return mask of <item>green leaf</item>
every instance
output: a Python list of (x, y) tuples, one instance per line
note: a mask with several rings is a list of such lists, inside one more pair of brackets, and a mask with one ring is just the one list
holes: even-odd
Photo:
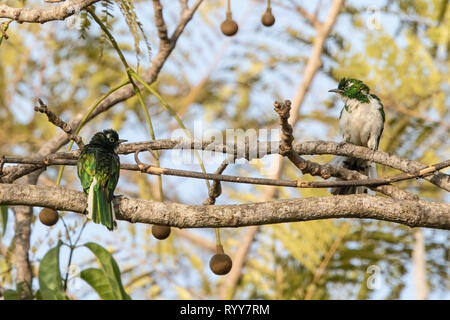
[(2, 236), (4, 236), (6, 231), (7, 224), (8, 218), (8, 207), (6, 206), (0, 206), (1, 217), (2, 223)]
[(66, 300), (67, 298), (64, 291), (62, 279), (59, 268), (59, 253), (62, 243), (61, 239), (56, 246), (48, 251), (40, 263), (38, 276), (41, 295), (44, 300)]
[(120, 270), (117, 263), (114, 259), (112, 255), (105, 248), (95, 243), (91, 242), (84, 245), (94, 253), (98, 260), (108, 280), (115, 295), (118, 299), (125, 300), (130, 300), (130, 297), (125, 291), (122, 284), (120, 274)]
[(20, 300), (20, 295), (17, 291), (13, 290), (5, 290), (3, 293), (4, 299), (7, 300)]
[(101, 299), (106, 300), (116, 300), (121, 299), (120, 292), (114, 292), (112, 287), (104, 271), (96, 268), (89, 268), (84, 270), (80, 272), (80, 277), (88, 283), (97, 293)]

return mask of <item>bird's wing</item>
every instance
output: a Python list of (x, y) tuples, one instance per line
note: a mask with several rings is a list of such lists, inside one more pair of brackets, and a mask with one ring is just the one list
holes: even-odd
[(115, 154), (114, 154), (111, 160), (109, 171), (109, 178), (107, 186), (107, 188), (109, 192), (109, 200), (112, 200), (114, 193), (114, 191), (118, 182), (120, 174), (120, 162), (119, 157)]
[(97, 152), (96, 159), (96, 167), (95, 176), (97, 180), (99, 187), (106, 192), (108, 200), (111, 201), (113, 197), (114, 191), (119, 179), (120, 167), (119, 157), (115, 153), (107, 152)]
[(77, 172), (83, 189), (86, 193), (88, 191), (91, 185), (96, 172), (95, 152), (86, 151), (81, 153), (77, 163)]

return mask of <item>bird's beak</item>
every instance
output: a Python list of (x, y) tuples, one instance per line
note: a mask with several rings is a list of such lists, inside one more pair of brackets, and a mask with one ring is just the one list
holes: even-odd
[(119, 139), (118, 141), (118, 145), (119, 144), (129, 141), (125, 139)]
[(327, 92), (338, 93), (343, 93), (343, 91), (339, 89), (332, 89)]

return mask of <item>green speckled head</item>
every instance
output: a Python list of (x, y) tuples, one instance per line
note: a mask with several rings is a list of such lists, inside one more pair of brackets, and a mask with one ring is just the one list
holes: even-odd
[(355, 99), (361, 102), (368, 103), (369, 101), (369, 91), (370, 91), (369, 87), (360, 80), (355, 79), (351, 78), (342, 78), (340, 81), (337, 89), (330, 90), (329, 92), (334, 92), (340, 95), (345, 98), (351, 99)]

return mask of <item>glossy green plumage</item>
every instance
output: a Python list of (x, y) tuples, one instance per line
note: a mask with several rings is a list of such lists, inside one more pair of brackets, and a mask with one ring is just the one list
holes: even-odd
[[(111, 130), (107, 130), (96, 134), (89, 144), (85, 145), (80, 154), (77, 165), (77, 170), (83, 190), (88, 194), (88, 216), (96, 223), (100, 223), (106, 226), (109, 230), (113, 230), (115, 226), (115, 217), (112, 204), (114, 193), (120, 174), (120, 160), (114, 149), (120, 142), (117, 133)], [(109, 138), (108, 132), (113, 137)]]

